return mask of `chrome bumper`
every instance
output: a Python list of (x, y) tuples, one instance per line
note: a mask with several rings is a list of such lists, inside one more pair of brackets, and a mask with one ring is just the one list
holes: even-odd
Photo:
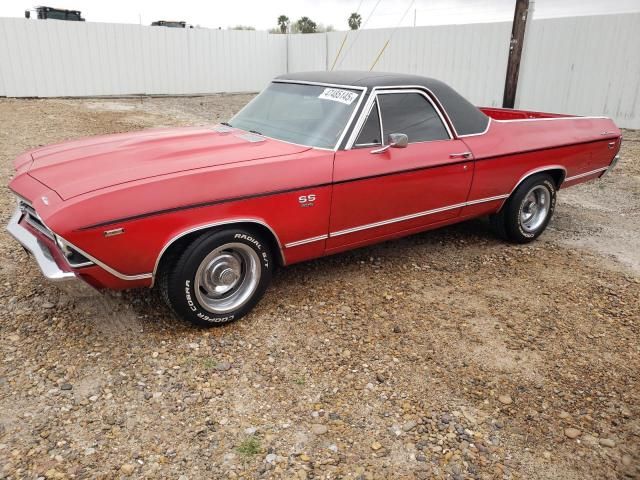
[(41, 242), (36, 236), (19, 224), (23, 214), (18, 208), (11, 218), (7, 226), (8, 232), (29, 252), (33, 255), (42, 273), (48, 280), (58, 282), (73, 280), (78, 280), (74, 272), (65, 271), (60, 268), (53, 257), (48, 247)]
[(620, 155), (615, 155), (615, 156), (610, 164), (600, 177), (602, 177), (609, 173), (617, 164), (620, 159)]

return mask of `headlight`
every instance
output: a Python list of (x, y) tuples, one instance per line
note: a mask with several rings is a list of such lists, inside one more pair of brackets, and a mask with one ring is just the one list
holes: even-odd
[(77, 251), (64, 240), (64, 239), (57, 235), (55, 235), (55, 241), (71, 267), (77, 268), (92, 265), (93, 263), (83, 255)]

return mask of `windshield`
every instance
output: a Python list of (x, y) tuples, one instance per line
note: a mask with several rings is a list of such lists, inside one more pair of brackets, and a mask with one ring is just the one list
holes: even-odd
[(234, 127), (249, 131), (280, 140), (308, 146), (334, 149), (361, 95), (360, 91), (343, 88), (287, 83), (272, 83), (228, 122)]

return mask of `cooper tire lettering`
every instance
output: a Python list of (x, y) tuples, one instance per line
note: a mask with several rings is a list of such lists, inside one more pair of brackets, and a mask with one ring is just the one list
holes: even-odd
[[(229, 229), (208, 232), (201, 235), (178, 254), (172, 264), (160, 273), (158, 285), (165, 299), (171, 308), (181, 317), (197, 325), (207, 327), (225, 324), (240, 318), (250, 311), (263, 295), (270, 281), (272, 272), (272, 254), (260, 233), (249, 230)], [(198, 299), (202, 297), (202, 291), (195, 293), (196, 284), (195, 280), (196, 270), (206, 256), (218, 247), (234, 243), (241, 243), (253, 249), (257, 257), (257, 263), (260, 273), (256, 286), (249, 297), (234, 310), (228, 310), (218, 314), (200, 304)]]

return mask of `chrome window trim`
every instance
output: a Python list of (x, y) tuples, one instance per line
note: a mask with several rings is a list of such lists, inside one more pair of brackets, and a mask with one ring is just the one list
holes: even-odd
[[(409, 142), (409, 144), (422, 143), (433, 141), (451, 140), (459, 137), (446, 112), (443, 113), (443, 109), (440, 104), (435, 102), (433, 98), (436, 98), (428, 88), (414, 85), (399, 85), (395, 86), (374, 87), (371, 92), (360, 116), (355, 124), (344, 150), (349, 150), (353, 148), (355, 142), (361, 131), (366, 120), (363, 116), (364, 111), (368, 112), (379, 94), (417, 93), (423, 96), (433, 107), (444, 126), (449, 136), (449, 139), (433, 140), (417, 142)], [(384, 129), (379, 101), (377, 102), (381, 127), (381, 132), (383, 136), (383, 146), (384, 144)]]
[[(374, 100), (379, 118), (379, 129), (380, 133), (381, 143), (353, 144), (355, 148), (367, 147), (376, 146), (381, 146), (384, 144), (383, 135), (383, 130), (381, 118), (380, 113), (379, 103), (375, 100)], [(356, 141), (359, 136), (361, 132), (362, 134), (362, 129), (368, 120), (373, 110), (374, 105), (372, 104), (369, 108), (364, 121), (356, 139)]]
[[(354, 89), (362, 92), (355, 107), (341, 133), (333, 149), (326, 149), (334, 152), (338, 150), (355, 117), (359, 110), (364, 98), (365, 99), (368, 88), (360, 86), (346, 85), (335, 84), (320, 82), (315, 82), (295, 80), (279, 79), (274, 79), (271, 83), (283, 83), (307, 85), (318, 86), (324, 86), (333, 88)], [(321, 147), (316, 147), (308, 146), (311, 148), (323, 148)]]
[(154, 285), (159, 265), (163, 255), (170, 246), (178, 240), (186, 235), (198, 231), (217, 226), (241, 223), (254, 223), (266, 227), (273, 235), (278, 245), (283, 264), (286, 265), (286, 259), (283, 252), (283, 248), (280, 240), (274, 229), (266, 223), (260, 220), (248, 218), (239, 218), (235, 219), (229, 219), (221, 221), (199, 225), (185, 230), (171, 238), (163, 247), (157, 257), (155, 262), (153, 272), (145, 275), (149, 276), (144, 278), (152, 278), (151, 286)]
[(486, 128), (481, 132), (470, 134), (457, 135), (459, 139), (460, 138), (463, 138), (483, 135), (487, 133), (493, 120), (492, 118), (485, 114), (488, 118), (490, 120), (488, 120)]
[(375, 100), (374, 100), (377, 110), (379, 121), (380, 128), (381, 142), (381, 146), (385, 145), (384, 144), (384, 127), (382, 122), (382, 118), (380, 106), (380, 102), (377, 99), (377, 95)]

